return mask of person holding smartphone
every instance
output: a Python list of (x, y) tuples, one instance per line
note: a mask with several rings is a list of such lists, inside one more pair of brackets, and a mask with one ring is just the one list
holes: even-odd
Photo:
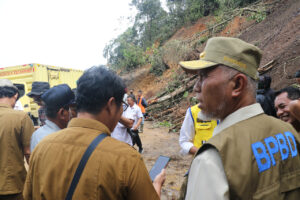
[(152, 200), (159, 200), (162, 186), (165, 180), (166, 175), (164, 170), (157, 176), (153, 182), (151, 180), (144, 162), (140, 154), (127, 144), (119, 141), (111, 137), (111, 133), (115, 128), (118, 122), (123, 122), (126, 120), (121, 118), (123, 111), (123, 100), (125, 85), (121, 78), (105, 67), (92, 67), (84, 72), (77, 82), (77, 88), (76, 99), (78, 115), (70, 121), (67, 128), (52, 134), (43, 139), (34, 149), (29, 165), (29, 169), (23, 194), (25, 200), (34, 199), (66, 199), (72, 181), (77, 167), (84, 156), (83, 156), (94, 140), (103, 135), (107, 135), (94, 149), (91, 155), (85, 165), (77, 185), (73, 194), (73, 199), (97, 199), (102, 200), (111, 199)]

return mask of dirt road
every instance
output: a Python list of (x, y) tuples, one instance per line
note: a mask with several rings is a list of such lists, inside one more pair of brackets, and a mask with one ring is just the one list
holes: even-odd
[(146, 164), (148, 171), (153, 166), (157, 158), (161, 155), (170, 156), (171, 160), (166, 169), (167, 177), (162, 191), (162, 195), (161, 199), (166, 200), (177, 199), (181, 185), (184, 179), (183, 176), (189, 168), (192, 158), (192, 156), (184, 156), (179, 154), (180, 148), (178, 143), (178, 139), (179, 135), (175, 133), (168, 133), (168, 129), (163, 127), (161, 128), (154, 128), (153, 122), (146, 121), (144, 127), (144, 133), (141, 133), (140, 135), (143, 145), (144, 151), (142, 155)]

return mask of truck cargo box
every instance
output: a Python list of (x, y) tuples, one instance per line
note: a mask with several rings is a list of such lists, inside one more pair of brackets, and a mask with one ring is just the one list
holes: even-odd
[(84, 71), (52, 66), (33, 63), (33, 64), (20, 65), (11, 67), (0, 68), (0, 79), (8, 79), (15, 83), (20, 84), (24, 84), (25, 94), (20, 100), (24, 108), (24, 111), (29, 113), (36, 118), (38, 117), (38, 105), (32, 99), (25, 95), (31, 91), (32, 82), (37, 81), (41, 81), (48, 82), (51, 88), (56, 85), (65, 83), (69, 85), (71, 89), (76, 88), (76, 82)]

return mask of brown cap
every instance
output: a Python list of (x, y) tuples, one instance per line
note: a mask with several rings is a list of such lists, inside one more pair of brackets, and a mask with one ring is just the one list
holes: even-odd
[(222, 64), (235, 69), (247, 75), (256, 80), (258, 79), (258, 73), (257, 69), (259, 66), (262, 55), (262, 53), (260, 49), (253, 45), (245, 42), (237, 38), (221, 37), (215, 37), (210, 39), (209, 39), (204, 50), (200, 55), (200, 59), (192, 61), (183, 61), (179, 63), (183, 68), (190, 70), (197, 70), (206, 68)]

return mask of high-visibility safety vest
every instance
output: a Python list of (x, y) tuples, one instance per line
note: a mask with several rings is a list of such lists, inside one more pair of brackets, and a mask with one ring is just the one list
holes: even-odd
[(190, 107), (190, 113), (192, 117), (194, 123), (195, 131), (195, 136), (193, 142), (193, 143), (195, 147), (199, 148), (211, 138), (213, 134), (214, 128), (218, 125), (217, 120), (205, 121), (202, 120), (198, 118), (198, 114), (201, 110), (197, 105)]
[(140, 108), (143, 114), (144, 113), (146, 112), (145, 109), (145, 108), (142, 104), (142, 102), (143, 96), (139, 97), (141, 98), (138, 98), (137, 104)]

